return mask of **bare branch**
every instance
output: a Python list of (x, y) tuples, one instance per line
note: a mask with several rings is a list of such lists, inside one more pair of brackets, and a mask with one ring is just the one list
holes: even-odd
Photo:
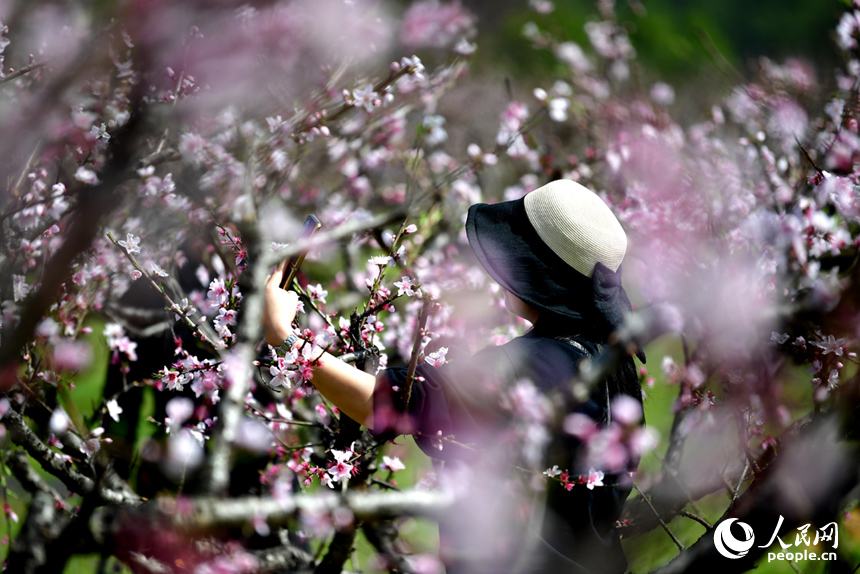
[(429, 299), (425, 299), (419, 317), (413, 342), (412, 352), (408, 366), (405, 385), (404, 402), (403, 409), (407, 410), (411, 397), (412, 389), (415, 373), (420, 352), (425, 329), (433, 303)]
[(677, 515), (685, 517), (695, 521), (699, 523), (707, 529), (711, 529), (712, 525), (705, 520), (705, 519), (698, 515), (684, 510), (677, 511)]
[(669, 536), (673, 542), (680, 550), (684, 550), (684, 546), (671, 531), (658, 512), (651, 503), (647, 496), (643, 493), (635, 482), (633, 482), (633, 487), (647, 504), (657, 518), (661, 526)]
[(257, 551), (253, 553), (258, 563), (258, 569), (255, 571), (259, 573), (303, 572), (306, 570), (310, 572), (311, 567), (314, 562), (313, 556), (289, 544), (286, 544), (279, 547)]
[(337, 530), (329, 546), (325, 555), (314, 570), (314, 574), (340, 574), (346, 561), (348, 560), (355, 542), (357, 532), (356, 525), (352, 525), (344, 529)]
[(370, 521), (397, 517), (402, 515), (436, 517), (451, 507), (455, 501), (455, 496), (449, 492), (435, 491), (414, 491), (406, 492), (388, 491), (384, 492), (354, 492), (341, 497), (333, 492), (310, 495), (298, 495), (291, 500), (292, 504), (272, 498), (247, 497), (230, 499), (216, 498), (203, 498), (193, 499), (193, 511), (188, 515), (172, 514), (173, 521), (182, 526), (193, 528), (235, 527), (245, 525), (254, 517), (265, 520), (270, 526), (284, 526), (299, 513), (313, 514), (330, 513), (341, 508), (351, 510), (357, 521)]
[(29, 427), (20, 413), (11, 409), (5, 415), (3, 420), (13, 442), (22, 447), (48, 472), (56, 477), (72, 492), (83, 495), (97, 492), (102, 502), (123, 506), (133, 506), (140, 503), (141, 499), (136, 495), (111, 471), (106, 474), (105, 483), (97, 486), (96, 482), (80, 473), (73, 465), (43, 443)]
[(7, 74), (2, 78), (0, 78), (0, 85), (2, 85), (40, 68), (47, 66), (48, 62), (43, 61), (41, 62), (35, 62), (16, 71)]
[(43, 443), (29, 427), (20, 413), (14, 410), (10, 409), (3, 418), (4, 423), (14, 443), (24, 448), (45, 470), (58, 478), (70, 491), (80, 494), (86, 494), (92, 492), (96, 488), (93, 480), (81, 474), (69, 463)]
[(36, 492), (28, 507), (26, 518), (20, 532), (12, 541), (11, 548), (6, 565), (9, 571), (24, 574), (36, 574), (47, 562), (50, 543), (59, 536), (68, 521), (63, 516), (59, 515), (57, 505), (50, 495), (40, 490)]
[(46, 483), (39, 474), (34, 471), (23, 451), (15, 450), (9, 454), (6, 462), (15, 477), (28, 492), (35, 494), (38, 492), (42, 492), (52, 497), (55, 503), (61, 503), (62, 499), (55, 489)]
[(265, 268), (273, 267), (285, 258), (294, 256), (302, 252), (307, 251), (317, 246), (324, 245), (331, 242), (336, 242), (348, 238), (357, 233), (386, 225), (403, 218), (404, 214), (403, 209), (398, 209), (386, 214), (368, 219), (359, 219), (326, 231), (321, 231), (309, 240), (298, 241), (286, 248), (275, 251), (269, 251), (261, 252), (258, 256), (262, 261)]

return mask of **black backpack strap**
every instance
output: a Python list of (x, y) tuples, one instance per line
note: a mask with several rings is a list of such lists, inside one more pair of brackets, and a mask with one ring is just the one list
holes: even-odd
[[(593, 359), (593, 355), (590, 350), (578, 340), (578, 336), (573, 336), (558, 336), (554, 338), (557, 340), (563, 342), (577, 349), (589, 360)], [(609, 390), (609, 381), (605, 380), (604, 385), (606, 412), (606, 423), (608, 426), (611, 422), (610, 397)], [(598, 352), (602, 352), (602, 346), (598, 344), (597, 347)]]

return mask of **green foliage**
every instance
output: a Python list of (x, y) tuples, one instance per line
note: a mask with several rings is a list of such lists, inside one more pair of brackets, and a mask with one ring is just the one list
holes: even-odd
[[(619, 20), (630, 32), (631, 40), (644, 69), (670, 83), (683, 82), (707, 69), (722, 67), (724, 63), (743, 70), (751, 59), (763, 56), (779, 59), (793, 56), (820, 62), (834, 62), (835, 52), (829, 39), (843, 9), (840, 4), (851, 5), (851, 0), (764, 0), (753, 2), (742, 0), (723, 0), (719, 2), (704, 2), (700, 0), (648, 0), (643, 11), (631, 9), (628, 3), (618, 2)], [(532, 21), (555, 37), (587, 46), (589, 41), (583, 29), (586, 22), (597, 19), (592, 3), (556, 2), (554, 12), (544, 15), (514, 9), (509, 12), (497, 31), (488, 31), (480, 40), (475, 70), (504, 69), (515, 79), (538, 77), (557, 72), (558, 61), (547, 51), (534, 51), (522, 34), (524, 24)]]

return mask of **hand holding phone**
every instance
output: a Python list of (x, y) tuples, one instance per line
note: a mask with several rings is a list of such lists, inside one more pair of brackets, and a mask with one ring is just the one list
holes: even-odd
[[(299, 269), (305, 258), (307, 251), (302, 251), (297, 256), (287, 259), (285, 263), (281, 281), (279, 287), (288, 291)], [(311, 214), (306, 219), (298, 239), (299, 242), (310, 239), (320, 229), (322, 225), (320, 221), (315, 215)]]

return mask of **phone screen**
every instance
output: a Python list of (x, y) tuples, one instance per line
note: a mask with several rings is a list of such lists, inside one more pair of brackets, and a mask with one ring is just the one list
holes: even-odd
[[(287, 260), (279, 287), (288, 290), (306, 256), (307, 251), (301, 251), (298, 256)], [(320, 229), (322, 225), (319, 219), (314, 215), (309, 215), (305, 221), (301, 232), (298, 239), (300, 241), (310, 239)]]

